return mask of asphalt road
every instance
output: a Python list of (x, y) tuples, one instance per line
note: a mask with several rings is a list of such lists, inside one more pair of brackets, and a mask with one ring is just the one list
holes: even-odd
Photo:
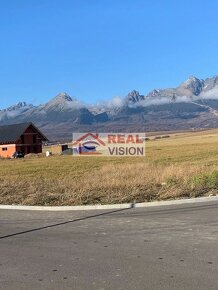
[(60, 212), (39, 212), (0, 210), (0, 289), (6, 290), (33, 289), (73, 289), (94, 290), (98, 289), (151, 290), (170, 290), (189, 289), (207, 290), (218, 289), (218, 202), (195, 204), (186, 205), (112, 211)]

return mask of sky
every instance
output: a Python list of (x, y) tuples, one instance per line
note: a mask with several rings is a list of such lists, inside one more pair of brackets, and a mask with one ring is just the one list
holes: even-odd
[(214, 0), (203, 1), (187, 0), (180, 1), (170, 0), (155, 0), (149, 1), (141, 0), (0, 0), (0, 109), (21, 101), (25, 101), (35, 105), (46, 102), (61, 92), (66, 92), (70, 95), (86, 103), (93, 103), (110, 99), (116, 96), (124, 96), (135, 88), (143, 95), (155, 88), (175, 87), (192, 75), (202, 78), (210, 77), (218, 74), (218, 22), (217, 17), (218, 1)]

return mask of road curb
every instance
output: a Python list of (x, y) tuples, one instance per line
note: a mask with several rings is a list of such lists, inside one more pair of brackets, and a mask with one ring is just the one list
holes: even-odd
[(138, 208), (155, 207), (160, 206), (181, 205), (186, 204), (197, 203), (213, 201), (218, 201), (218, 196), (210, 196), (208, 197), (203, 197), (187, 199), (174, 200), (164, 201), (159, 201), (140, 203), (130, 203), (120, 204), (102, 205), (98, 205), (76, 206), (33, 206), (11, 205), (0, 205), (0, 209), (15, 210), (37, 211), (75, 211), (96, 210), (110, 210), (117, 209)]

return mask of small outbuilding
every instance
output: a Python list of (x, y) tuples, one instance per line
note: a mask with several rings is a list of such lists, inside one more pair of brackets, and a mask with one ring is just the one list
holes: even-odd
[(61, 154), (65, 151), (69, 149), (67, 144), (59, 144), (55, 145), (52, 145), (51, 148), (51, 152), (53, 155), (57, 154)]
[(19, 124), (14, 124), (10, 125), (0, 126), (0, 157), (11, 158), (15, 152), (23, 152), (24, 154), (35, 153), (42, 153), (42, 148), (43, 142), (48, 142), (48, 140), (42, 132), (32, 123), (23, 123)]

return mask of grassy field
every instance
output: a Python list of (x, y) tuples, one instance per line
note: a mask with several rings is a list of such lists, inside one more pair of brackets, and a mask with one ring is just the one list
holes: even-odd
[(218, 130), (211, 130), (198, 133), (173, 133), (170, 138), (147, 142), (146, 146), (147, 153), (145, 158), (135, 158), (81, 157), (61, 156), (26, 158), (22, 160), (0, 160), (0, 204), (50, 205), (70, 205), (118, 203), (131, 202), (135, 201), (139, 202), (201, 196), (218, 194)]

